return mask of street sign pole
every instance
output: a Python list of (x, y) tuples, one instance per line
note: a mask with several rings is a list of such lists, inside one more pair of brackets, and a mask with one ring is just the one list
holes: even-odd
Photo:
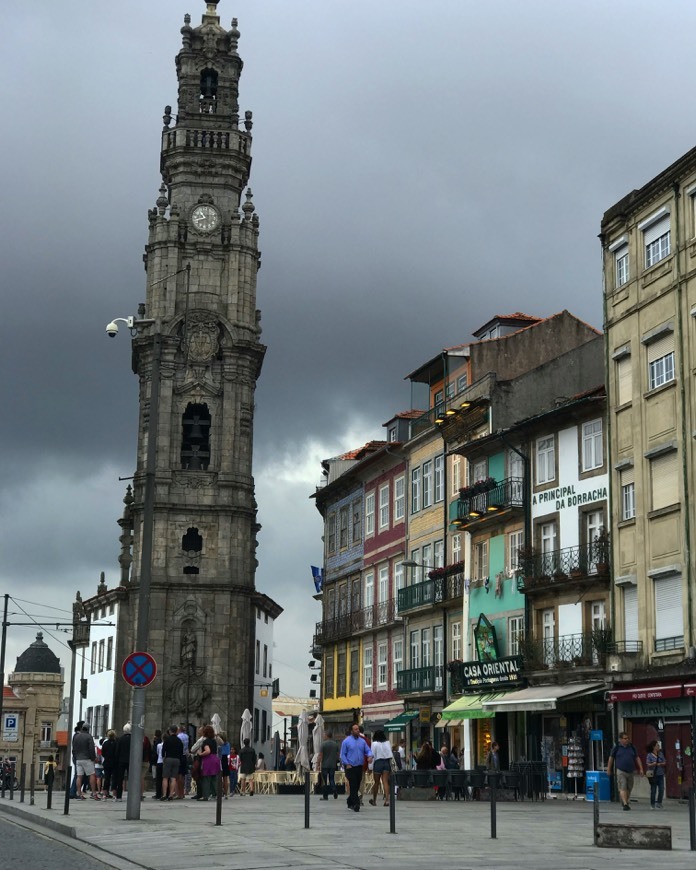
[(131, 727), (131, 744), (130, 749), (126, 817), (129, 821), (140, 819), (141, 787), (141, 772), (143, 760), (143, 746), (145, 707), (145, 687), (153, 681), (157, 672), (156, 662), (150, 654), (145, 652), (135, 652), (126, 657), (122, 666), (122, 675), (125, 681), (133, 687), (133, 701)]

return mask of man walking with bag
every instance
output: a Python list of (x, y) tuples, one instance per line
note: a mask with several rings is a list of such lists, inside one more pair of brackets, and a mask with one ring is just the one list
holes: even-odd
[(363, 773), (363, 766), (366, 760), (373, 758), (373, 754), (364, 737), (361, 736), (359, 727), (357, 723), (352, 725), (351, 732), (343, 741), (341, 747), (340, 758), (345, 770), (345, 775), (349, 785), (349, 794), (347, 800), (347, 807), (356, 812), (360, 812), (360, 789)]
[(637, 766), (639, 775), (643, 775), (642, 763), (626, 732), (621, 732), (619, 736), (619, 742), (611, 751), (607, 766), (607, 775), (611, 776), (616, 767), (617, 787), (624, 811), (631, 811), (629, 803), (634, 781), (634, 774)]

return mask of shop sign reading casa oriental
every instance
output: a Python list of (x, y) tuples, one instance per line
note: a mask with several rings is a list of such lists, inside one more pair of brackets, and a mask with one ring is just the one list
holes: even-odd
[(475, 661), (463, 662), (461, 666), (462, 682), (466, 688), (490, 687), (509, 688), (516, 688), (522, 686), (524, 681), (521, 676), (522, 666), (522, 658), (518, 656), (508, 656), (492, 661)]

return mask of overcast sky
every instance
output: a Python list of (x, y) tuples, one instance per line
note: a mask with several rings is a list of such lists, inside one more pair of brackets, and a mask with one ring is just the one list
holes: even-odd
[[(447, 345), (460, 343), (493, 314), (519, 310), (542, 316), (566, 308), (598, 327), (602, 327), (599, 228), (602, 212), (696, 144), (696, 128), (690, 98), (696, 74), (693, 46), (696, 6), (686, 2), (598, 2), (429, 0), (221, 0), (218, 9), (225, 27), (238, 17), (244, 63), (239, 107), (254, 111), (252, 187), (261, 225), (258, 297), (267, 354), (257, 393), (255, 472), (261, 525), (257, 586), (286, 608), (276, 627), (275, 671), (286, 694), (307, 694), (311, 627), (318, 618), (309, 565), (322, 563), (321, 523), (309, 495), (320, 478), (320, 460), (384, 435), (380, 424), (412, 404), (406, 374)], [(127, 337), (106, 338), (105, 322), (135, 312), (146, 287), (141, 257), (147, 234), (147, 211), (158, 197), (161, 118), (165, 104), (176, 106), (175, 56), (186, 11), (200, 24), (204, 0), (35, 0), (4, 8), (0, 77), (13, 88), (4, 88), (0, 249), (4, 306), (0, 355), (3, 374), (0, 593), (8, 591), (38, 618), (69, 610), (76, 588), (91, 596), (103, 569), (110, 587), (118, 583), (118, 534), (125, 477), (134, 471), (138, 395)], [(36, 633), (31, 628), (9, 628), (6, 672)], [(46, 638), (67, 664), (66, 634)]]

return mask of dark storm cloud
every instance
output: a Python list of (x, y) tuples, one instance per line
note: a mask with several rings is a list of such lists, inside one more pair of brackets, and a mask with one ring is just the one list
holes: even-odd
[[(302, 670), (315, 614), (307, 565), (320, 559), (320, 518), (307, 496), (319, 478), (318, 459), (382, 434), (381, 423), (412, 402), (403, 376), (444, 346), (461, 342), (494, 313), (518, 310), (544, 315), (565, 307), (601, 326), (600, 252), (596, 236), (602, 211), (695, 144), (696, 128), (686, 108), (694, 64), (691, 42), (696, 12), (688, 2), (664, 3), (659, 15), (647, 1), (516, 2), (317, 0), (220, 0), (223, 24), (238, 16), (245, 67), (240, 88), (241, 108), (254, 111), (252, 186), (261, 223), (262, 266), (257, 294), (268, 351), (257, 395), (255, 470), (262, 528), (258, 586), (288, 606), (276, 638), (279, 656)], [(176, 105), (174, 58), (185, 11), (197, 25), (204, 8), (203, 0), (123, 0), (119, 3), (37, 0), (6, 12), (0, 75), (14, 86), (5, 93), (0, 238), (4, 306), (0, 355), (4, 385), (0, 432), (3, 469), (0, 588), (23, 589), (25, 598), (68, 606), (77, 587), (96, 584), (100, 569), (115, 583), (123, 477), (133, 471), (138, 395), (126, 336), (107, 340), (103, 326), (113, 317), (134, 313), (146, 286), (141, 260), (149, 209), (157, 199), (161, 117), (164, 104)], [(295, 671), (287, 671), (289, 688), (307, 689)]]

